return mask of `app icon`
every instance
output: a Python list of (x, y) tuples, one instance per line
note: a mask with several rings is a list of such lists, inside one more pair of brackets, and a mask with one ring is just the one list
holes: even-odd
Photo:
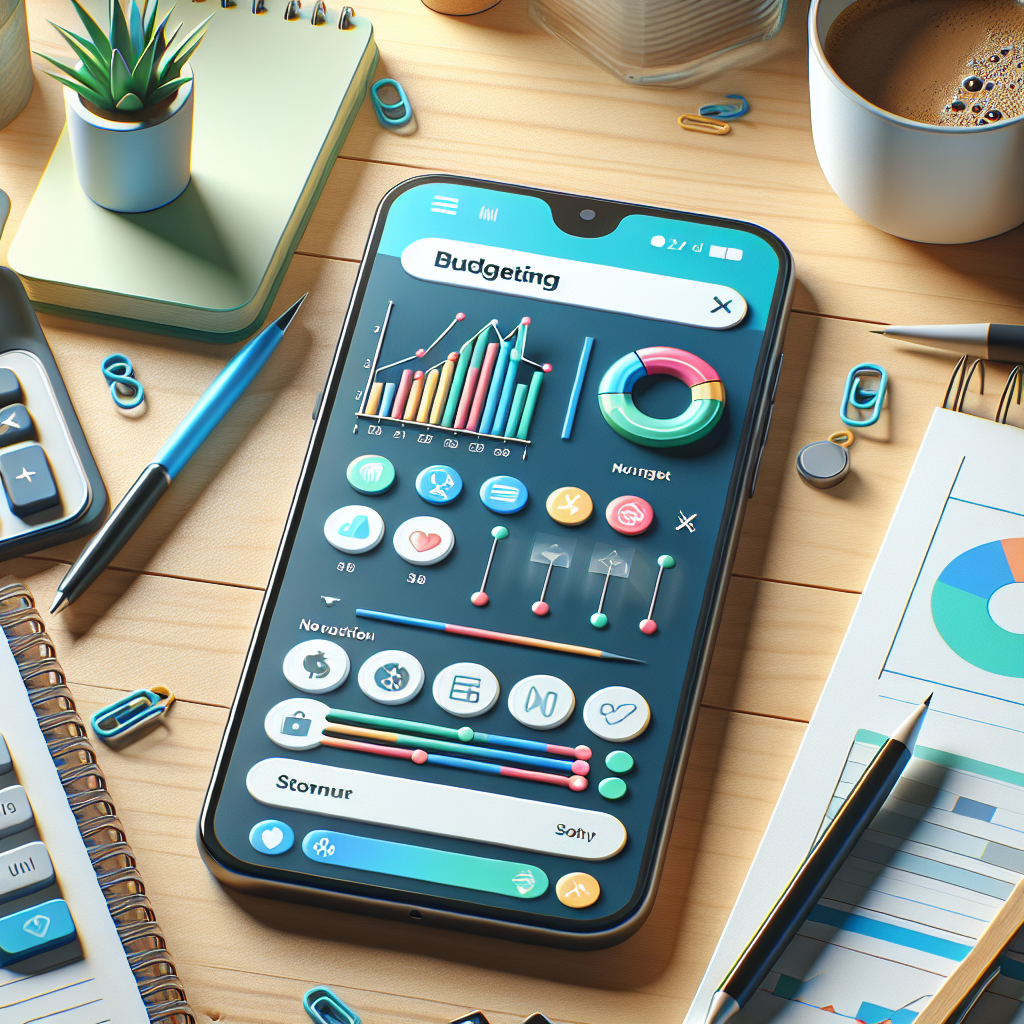
[(355, 458), (347, 468), (346, 477), (352, 489), (365, 494), (380, 494), (388, 490), (395, 483), (395, 470), (393, 464), (386, 457), (374, 455), (366, 455)]
[(357, 505), (348, 505), (333, 511), (324, 524), (324, 537), (332, 547), (347, 554), (361, 554), (369, 551), (378, 545), (383, 538), (385, 531), (384, 521), (377, 511), (367, 506)]
[(322, 702), (304, 697), (294, 697), (278, 703), (267, 712), (264, 721), (264, 733), (275, 745), (287, 750), (296, 751), (312, 750), (320, 745), (321, 734), (329, 707)]
[(455, 663), (440, 670), (435, 677), (432, 686), (433, 697), (438, 706), (448, 713), (459, 718), (468, 718), (482, 715), (494, 708), (500, 693), (500, 685), (495, 675), (485, 666), (474, 663)]
[(363, 662), (357, 676), (358, 684), (363, 693), (373, 701), (384, 704), (403, 704), (415, 698), (422, 688), (425, 678), (423, 667), (417, 659), (406, 652), (397, 650), (385, 650), (372, 655)]
[(575, 706), (575, 696), (571, 688), (561, 679), (548, 675), (533, 675), (525, 678), (516, 683), (509, 693), (508, 704), (509, 710), (515, 719), (523, 725), (533, 729), (546, 730), (558, 727), (569, 719)]
[(320, 638), (301, 642), (287, 652), (283, 662), (282, 669), (285, 677), (296, 689), (315, 694), (325, 693), (335, 689), (347, 679), (350, 669), (350, 659), (345, 649), (335, 642)]

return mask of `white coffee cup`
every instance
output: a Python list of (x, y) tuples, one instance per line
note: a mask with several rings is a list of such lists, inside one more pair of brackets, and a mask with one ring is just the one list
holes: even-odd
[(834, 20), (853, 0), (812, 0), (809, 12), (809, 82), (813, 140), (820, 165), (831, 187), (850, 209), (871, 224), (891, 234), (911, 240), (935, 243), (965, 243), (1000, 234), (1024, 222), (1024, 116), (973, 127), (942, 126), (914, 121), (886, 111), (867, 101), (842, 81), (824, 55), (824, 41)]

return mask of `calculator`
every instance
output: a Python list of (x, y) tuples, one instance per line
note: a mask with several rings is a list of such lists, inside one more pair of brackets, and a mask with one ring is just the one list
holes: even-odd
[(51, 351), (19, 278), (7, 268), (0, 266), (0, 482), (5, 500), (0, 499), (0, 558), (15, 557), (89, 534), (97, 530), (109, 506), (106, 489)]
[(245, 891), (570, 948), (596, 948), (620, 941), (640, 927), (654, 900), (741, 522), (768, 432), (793, 281), (792, 259), (781, 241), (757, 225), (451, 176), (427, 176), (404, 182), (385, 196), (376, 216), (199, 823), (200, 850), (218, 879)]

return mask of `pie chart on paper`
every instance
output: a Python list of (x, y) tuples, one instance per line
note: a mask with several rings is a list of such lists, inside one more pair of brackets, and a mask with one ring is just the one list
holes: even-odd
[(993, 618), (991, 608), (993, 596), (1007, 587), (1013, 587), (1012, 597), (1024, 602), (1024, 538), (1010, 538), (986, 543), (963, 552), (947, 564), (934, 584), (931, 600), (931, 615), (940, 636), (956, 655), (979, 669), (1003, 676), (1024, 678), (1024, 633), (1007, 629)]

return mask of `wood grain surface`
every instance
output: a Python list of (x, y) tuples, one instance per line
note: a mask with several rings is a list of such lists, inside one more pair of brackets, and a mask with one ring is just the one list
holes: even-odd
[[(887, 236), (858, 220), (832, 193), (814, 159), (807, 100), (805, 3), (791, 4), (784, 31), (751, 62), (684, 90), (626, 87), (529, 21), (525, 0), (506, 0), (480, 16), (448, 19), (411, 0), (372, 0), (356, 8), (374, 21), (383, 76), (401, 80), (415, 108), (418, 131), (409, 137), (384, 132), (364, 103), (289, 269), (272, 317), (307, 290), (311, 296), (275, 356), (132, 540), (82, 600), (60, 617), (45, 616), (84, 716), (143, 681), (172, 687), (180, 699), (159, 728), (120, 753), (101, 748), (100, 760), (193, 1006), (203, 1020), (292, 1024), (303, 1019), (299, 997), (312, 984), (329, 984), (371, 1024), (440, 1024), (470, 1009), (482, 1009), (494, 1024), (516, 1024), (535, 1009), (564, 1022), (673, 1024), (682, 1020), (773, 808), (953, 361), (869, 334), (873, 324), (1024, 320), (1024, 228), (969, 246), (927, 246)], [(777, 233), (795, 254), (798, 282), (773, 424), (744, 529), (655, 910), (638, 935), (610, 950), (573, 954), (238, 895), (215, 883), (196, 853), (195, 823), (311, 429), (313, 404), (323, 383), (375, 209), (388, 188), (415, 174), (440, 171), (481, 176), (755, 221)], [(44, 316), (40, 317), (114, 502), (235, 350)], [(860, 361), (879, 361), (890, 371), (890, 400), (878, 426), (857, 433), (849, 479), (830, 492), (807, 488), (792, 469), (798, 448), (839, 428), (838, 406), (847, 370)], [(61, 92), (35, 57), (36, 87), (25, 111), (0, 133), (0, 186), (12, 196), (12, 217), (0, 241), (3, 260), (64, 121)], [(145, 415), (128, 419), (113, 409), (98, 364), (111, 350), (129, 354), (148, 393)], [(752, 111), (724, 138), (682, 132), (675, 117), (735, 91), (748, 97)], [(45, 607), (79, 543), (0, 565), (26, 582)], [(34, 49), (68, 56), (48, 19), (71, 24), (65, 0), (28, 0)], [(991, 412), (1005, 372), (991, 365), (986, 397), (970, 399), (970, 409)]]

